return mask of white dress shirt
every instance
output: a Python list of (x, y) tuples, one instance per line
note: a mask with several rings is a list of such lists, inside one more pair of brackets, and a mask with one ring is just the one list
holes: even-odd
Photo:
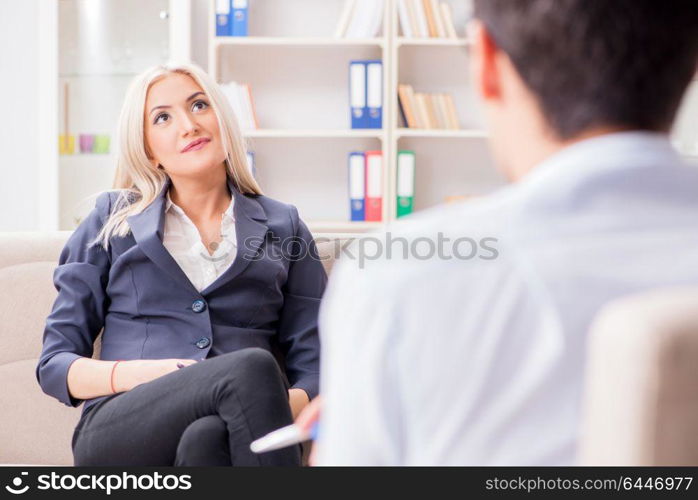
[(237, 244), (233, 208), (235, 197), (231, 197), (230, 205), (222, 215), (221, 228), (221, 240), (213, 254), (209, 254), (195, 225), (181, 208), (172, 202), (168, 191), (165, 213), (163, 244), (184, 272), (196, 289), (200, 292), (212, 283), (232, 265), (237, 252)]
[[(664, 135), (628, 131), (586, 140), (562, 150), (538, 166), (522, 180), (478, 201), (435, 208), (392, 226), (392, 238), (405, 237), (423, 258), (403, 258), (403, 244), (393, 243), (392, 257), (365, 261), (360, 269), (356, 245), (350, 249), (354, 259), (342, 257), (332, 274), (320, 314), (321, 360), (322, 427), (318, 444), (318, 464), (413, 465), (447, 464), (478, 465), (573, 465), (579, 438), (580, 411), (587, 331), (601, 305), (617, 297), (666, 285), (698, 284), (698, 169), (683, 165)], [(452, 242), (465, 236), (476, 240), (494, 236), (498, 257), (481, 247), (475, 259), (428, 257), (429, 243), (418, 238), (426, 237), (436, 242), (440, 233), (451, 240), (442, 255), (454, 256)], [(470, 247), (461, 239), (459, 254), (467, 257)], [(375, 250), (364, 241), (367, 256)], [(385, 248), (386, 235), (376, 234)]]

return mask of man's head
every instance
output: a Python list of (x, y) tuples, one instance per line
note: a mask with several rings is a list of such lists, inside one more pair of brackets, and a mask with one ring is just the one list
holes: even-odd
[(557, 146), (606, 131), (630, 129), (666, 132), (670, 129), (685, 90), (695, 72), (698, 54), (698, 1), (692, 0), (474, 0), (476, 20), (473, 24), (473, 66), (476, 85), (485, 103), (492, 134), (495, 155), (511, 176), (517, 179), (527, 165), (546, 156), (546, 151), (527, 151), (526, 148), (555, 150)]

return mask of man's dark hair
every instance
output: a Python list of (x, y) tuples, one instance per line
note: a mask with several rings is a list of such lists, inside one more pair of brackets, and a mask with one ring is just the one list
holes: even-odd
[(568, 139), (591, 127), (614, 126), (655, 131), (667, 131), (671, 126), (685, 90), (696, 71), (698, 59), (698, 0), (474, 0), (476, 17), (482, 21), (497, 46), (508, 55), (522, 79), (536, 97), (549, 124), (560, 139)]

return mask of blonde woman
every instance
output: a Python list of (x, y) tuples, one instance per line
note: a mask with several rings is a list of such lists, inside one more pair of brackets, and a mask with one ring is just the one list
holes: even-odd
[[(118, 166), (114, 190), (100, 195), (93, 210), (68, 239), (53, 278), (59, 294), (45, 325), (43, 350), (35, 373), (43, 391), (71, 407), (86, 402), (72, 441), (75, 465), (299, 465), (300, 455), (298, 446), (256, 456), (248, 450), (251, 441), (276, 428), (287, 425), (318, 392), (319, 350), (316, 315), (327, 280), (311, 236), (294, 207), (265, 197), (247, 168), (244, 146), (229, 104), (211, 78), (195, 65), (154, 67), (137, 76), (128, 90), (120, 117)], [(100, 359), (92, 359), (94, 341), (103, 328)]]

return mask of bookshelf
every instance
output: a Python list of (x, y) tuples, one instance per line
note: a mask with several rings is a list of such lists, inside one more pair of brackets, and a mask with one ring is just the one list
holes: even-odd
[(470, 44), (466, 38), (462, 37), (455, 40), (447, 39), (421, 38), (409, 38), (397, 37), (394, 43), (398, 46), (431, 46), (454, 47), (465, 47)]
[[(398, 149), (410, 149), (416, 151), (415, 210), (424, 209), (444, 202), (447, 197), (481, 195), (502, 183), (492, 166), (486, 146), (487, 135), (477, 115), (478, 111), (467, 81), (467, 41), (465, 37), (466, 7), (456, 0), (449, 1), (458, 33), (458, 39), (404, 38), (400, 32), (396, 0), (385, 0), (382, 27), (377, 37), (365, 39), (334, 38), (333, 33), (345, 2), (341, 0), (259, 0), (249, 3), (249, 37), (216, 37), (215, 32), (215, 0), (209, 0), (209, 71), (220, 84), (232, 80), (251, 84), (259, 121), (259, 129), (242, 131), (249, 149), (254, 151), (259, 181), (266, 195), (297, 205), (302, 217), (314, 232), (359, 233), (382, 228), (396, 219), (396, 166)], [(383, 210), (381, 222), (349, 222), (347, 159), (349, 151), (383, 150)], [(404, 80), (426, 90), (450, 92), (454, 95), (462, 130), (421, 130), (405, 128), (399, 116), (396, 86)], [(348, 101), (348, 72), (349, 60), (381, 59), (383, 63), (383, 129), (350, 129)], [(454, 78), (454, 65), (461, 65)]]
[(242, 133), (248, 139), (271, 138), (344, 138), (348, 139), (357, 138), (373, 138), (380, 139), (383, 133), (380, 129), (376, 131), (370, 130), (348, 130), (338, 129), (334, 130), (328, 129), (258, 129), (254, 130), (247, 130)]
[[(382, 228), (396, 219), (397, 153), (401, 150), (413, 150), (416, 155), (414, 210), (423, 210), (453, 199), (484, 195), (503, 185), (506, 181), (494, 166), (487, 144), (487, 136), (478, 101), (469, 79), (469, 43), (465, 28), (470, 12), (467, 1), (446, 0), (452, 11), (457, 38), (407, 38), (400, 29), (397, 0), (385, 0), (382, 29), (375, 39), (334, 39), (333, 34), (345, 0), (257, 0), (249, 3), (249, 37), (215, 37), (214, 0), (209, 0), (208, 32), (209, 71), (220, 84), (232, 80), (251, 84), (261, 129), (243, 131), (249, 148), (255, 152), (259, 180), (264, 191), (270, 196), (295, 205), (312, 230), (317, 232), (358, 233)], [(383, 150), (383, 210), (381, 223), (349, 221), (347, 158), (349, 151)], [(348, 72), (349, 60), (381, 59), (383, 63), (383, 128), (379, 130), (351, 130), (349, 121)], [(410, 84), (419, 92), (444, 92), (453, 94), (460, 130), (408, 129), (400, 114), (397, 92), (398, 84)], [(684, 143), (696, 144), (696, 130), (688, 111), (684, 111), (683, 122), (691, 122), (674, 134)], [(698, 105), (695, 87), (687, 99), (694, 110)], [(698, 148), (689, 158), (695, 163), (698, 156)]]
[(384, 46), (385, 41), (381, 39), (341, 39), (322, 37), (228, 37), (214, 36), (214, 44), (220, 46), (232, 45), (245, 46), (292, 46), (323, 47), (327, 48), (340, 47), (365, 46), (376, 46), (380, 47)]

